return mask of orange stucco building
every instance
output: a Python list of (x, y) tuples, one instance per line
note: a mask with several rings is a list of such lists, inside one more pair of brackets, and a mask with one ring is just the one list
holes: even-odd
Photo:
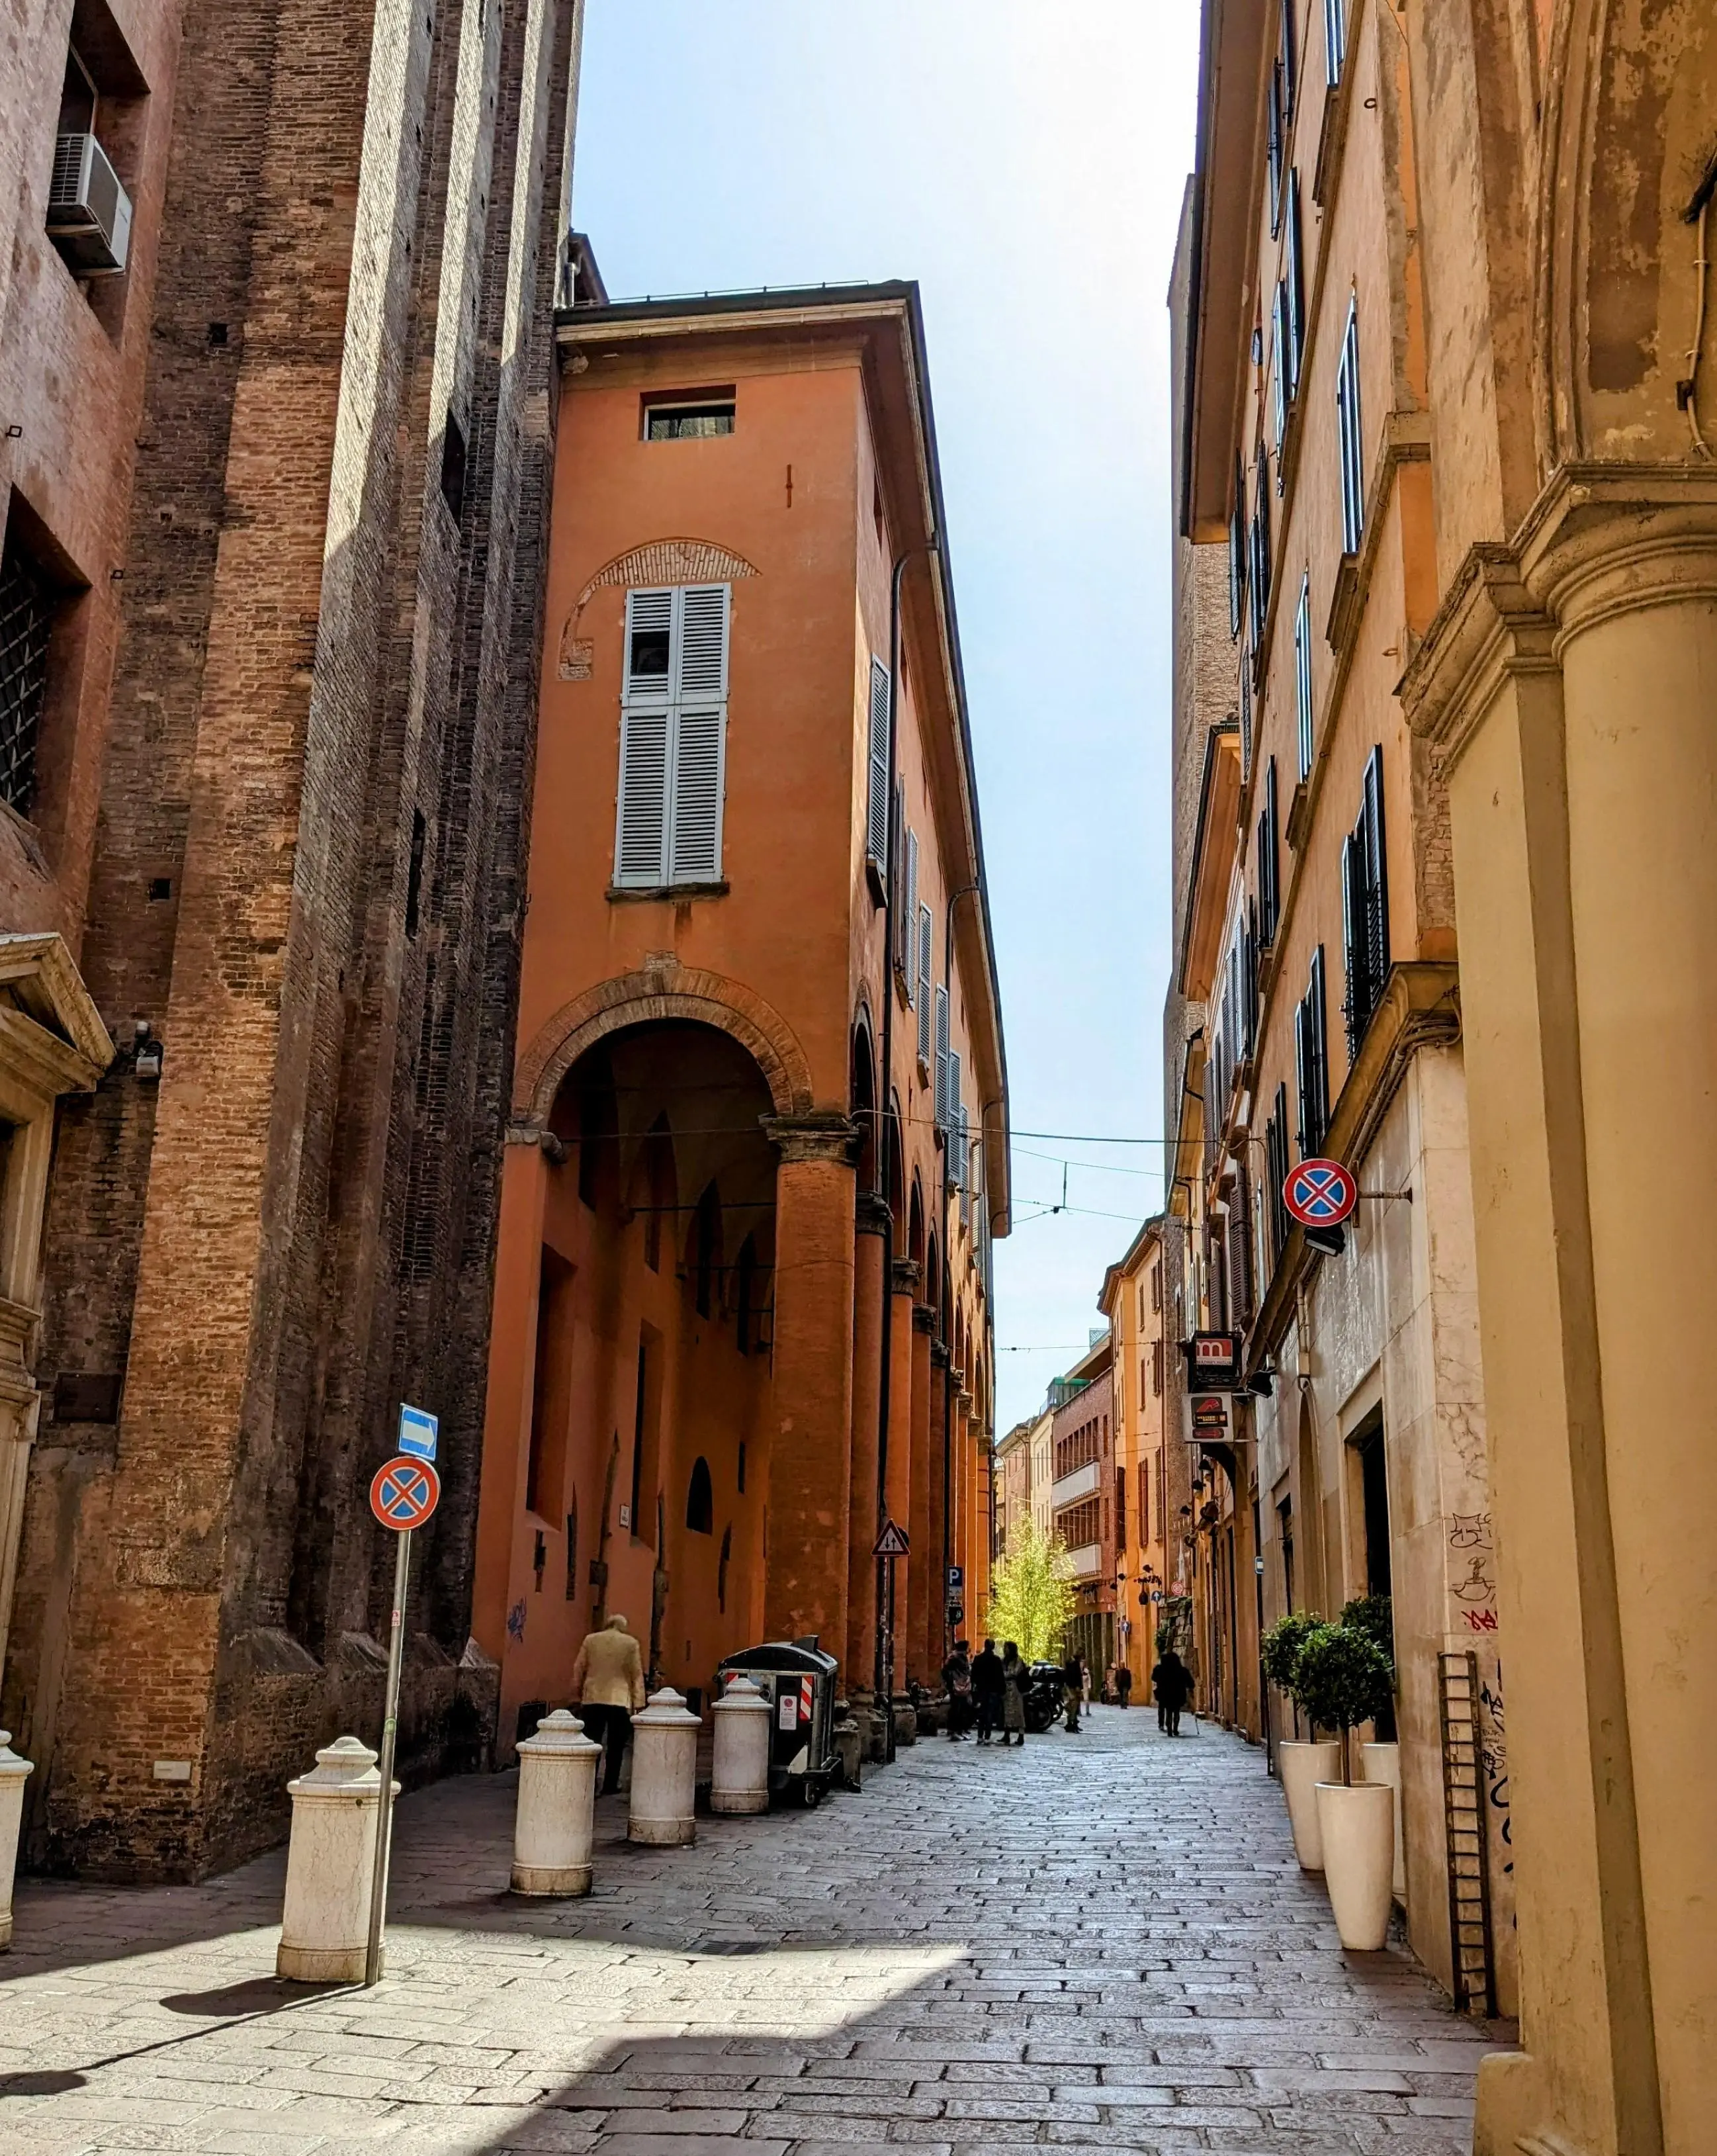
[(817, 1635), (859, 1697), (881, 1671), (874, 1546), (884, 1505), (912, 1539), (896, 1578), (894, 1682), (932, 1678), (945, 1654), (947, 1566), (962, 1567), (969, 1604), (987, 1592), (992, 1380), (989, 1245), (1007, 1226), (1006, 1076), (971, 752), (916, 289), (894, 285), (578, 308), (559, 317), (558, 434), (516, 1072), (505, 1174), (480, 1504), (474, 1634), (502, 1663), (501, 1738), (566, 1697), (577, 1645), (592, 1624), (624, 1613), (654, 1677), (705, 1698), (720, 1657), (756, 1640)]

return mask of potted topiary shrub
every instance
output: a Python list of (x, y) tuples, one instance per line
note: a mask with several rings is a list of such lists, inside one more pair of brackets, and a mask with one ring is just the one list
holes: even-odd
[[(1339, 1740), (1320, 1740), (1314, 1724), (1306, 1739), (1283, 1740), (1277, 1747), (1279, 1772), (1288, 1810), (1296, 1856), (1303, 1870), (1319, 1871), (1324, 1868), (1315, 1790), (1319, 1781), (1332, 1779), (1340, 1771)], [(1266, 1678), (1294, 1700), (1296, 1732), (1300, 1727), (1301, 1709), (1294, 1688), (1294, 1673), (1300, 1650), (1312, 1633), (1325, 1628), (1325, 1622), (1315, 1611), (1289, 1612), (1264, 1633), (1260, 1649)]]
[[(1400, 1757), (1396, 1716), (1392, 1702), (1390, 1709), (1376, 1716), (1372, 1738), (1361, 1741), (1360, 1774), (1366, 1782), (1387, 1784), (1395, 1791), (1394, 1856), (1392, 1888), (1396, 1899), (1405, 1899), (1404, 1833)], [(1387, 1657), (1398, 1688), (1391, 1597), (1385, 1595), (1371, 1595), (1350, 1600), (1343, 1608), (1340, 1622), (1370, 1636)]]
[(1352, 1625), (1337, 1625), (1311, 1633), (1302, 1645), (1294, 1671), (1295, 1696), (1302, 1707), (1319, 1725), (1340, 1732), (1342, 1780), (1320, 1782), (1315, 1791), (1325, 1872), (1341, 1943), (1351, 1950), (1378, 1952), (1386, 1939), (1393, 1876), (1395, 1791), (1386, 1783), (1352, 1784), (1349, 1753), (1351, 1732), (1392, 1703), (1393, 1673), (1390, 1661), (1371, 1636)]

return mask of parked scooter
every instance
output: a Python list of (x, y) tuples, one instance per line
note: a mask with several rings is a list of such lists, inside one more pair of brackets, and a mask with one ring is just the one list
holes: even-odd
[(1042, 1734), (1064, 1717), (1065, 1696), (1061, 1664), (1040, 1661), (1029, 1666), (1029, 1681), (1024, 1692), (1024, 1717), (1028, 1732)]

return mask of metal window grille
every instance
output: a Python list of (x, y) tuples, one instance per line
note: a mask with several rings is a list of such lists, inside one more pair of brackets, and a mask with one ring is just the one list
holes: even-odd
[(0, 556), (0, 798), (20, 814), (28, 815), (33, 803), (38, 737), (46, 696), (52, 611), (49, 593), (22, 550), (13, 544)]

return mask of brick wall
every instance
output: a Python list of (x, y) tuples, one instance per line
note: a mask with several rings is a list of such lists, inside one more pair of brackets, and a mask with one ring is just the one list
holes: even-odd
[[(4, 1710), (35, 1761), (28, 1847), (35, 1862), (95, 1873), (197, 1875), (265, 1845), (284, 1828), (284, 1779), (342, 1727), (376, 1736), (392, 1551), (364, 1502), (402, 1395), (441, 1413), (445, 1498), (420, 1548), (402, 1737), (408, 1777), (469, 1757), (493, 1710), (494, 1672), (465, 1649), (500, 1134), (508, 1090), (548, 456), (549, 312), (577, 31), (575, 1), (286, 0), (243, 16), (202, 0), (186, 9), (174, 138), (84, 965), (110, 1022), (147, 1018), (166, 1045), (158, 1086), (124, 1060), (95, 1097), (66, 1111), (49, 1210), (43, 1368), (125, 1372), (118, 1428), (48, 1424), (36, 1452)], [(443, 488), (448, 413), (466, 442), (459, 516)], [(191, 1759), (190, 1784), (155, 1782), (159, 1758)]]

